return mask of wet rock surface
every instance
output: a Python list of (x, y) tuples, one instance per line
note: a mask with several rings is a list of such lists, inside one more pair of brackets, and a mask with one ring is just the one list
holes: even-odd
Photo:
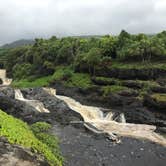
[(93, 134), (88, 132), (85, 128), (76, 128), (72, 126), (68, 125), (69, 126), (62, 127), (56, 124), (53, 128), (53, 132), (58, 136), (61, 141), (60, 147), (63, 155), (65, 157), (65, 161), (64, 166), (84, 166), (82, 165), (91, 166), (148, 166), (146, 165), (154, 166), (165, 166), (166, 158), (166, 148), (147, 141), (143, 141), (129, 138), (121, 138), (121, 144), (115, 144), (106, 138), (100, 135), (97, 136)]
[(0, 138), (0, 165), (3, 166), (48, 166), (47, 162), (40, 156), (36, 156), (38, 155), (34, 154), (27, 149), (24, 148), (20, 146), (14, 145), (9, 144), (7, 140), (5, 138), (1, 137)]

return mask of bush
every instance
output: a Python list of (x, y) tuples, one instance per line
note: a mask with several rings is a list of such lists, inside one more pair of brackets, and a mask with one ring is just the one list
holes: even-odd
[(69, 77), (72, 77), (73, 73), (73, 71), (68, 67), (58, 67), (52, 77), (53, 80), (60, 81), (64, 81), (62, 80), (66, 81), (71, 78)]
[(51, 127), (51, 125), (47, 123), (43, 122), (39, 122), (35, 123), (31, 125), (31, 129), (36, 137), (43, 143), (47, 145), (51, 150), (54, 155), (58, 158), (58, 160), (62, 161), (64, 159), (60, 156), (62, 155), (58, 152), (60, 151), (59, 149), (58, 142), (59, 142), (57, 137), (56, 137), (53, 135), (49, 134), (49, 132), (48, 132)]
[(38, 122), (36, 123), (32, 125), (31, 124), (31, 128), (34, 133), (47, 132), (48, 132), (48, 131), (51, 127), (51, 125), (47, 123), (43, 122)]
[(28, 63), (24, 64), (19, 65), (21, 64), (16, 64), (13, 69), (13, 75), (14, 79), (20, 79), (25, 78), (30, 75), (31, 75), (32, 67), (32, 65)]

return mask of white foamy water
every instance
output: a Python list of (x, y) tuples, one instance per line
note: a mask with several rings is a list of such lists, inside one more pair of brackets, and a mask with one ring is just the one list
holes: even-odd
[(16, 89), (15, 92), (15, 99), (23, 101), (35, 108), (37, 111), (42, 112), (49, 113), (49, 110), (44, 107), (43, 103), (38, 101), (39, 100), (29, 100), (24, 98), (23, 95), (19, 89)]
[[(124, 114), (120, 115), (121, 122), (117, 122), (113, 120), (113, 114), (114, 113), (110, 112), (105, 116), (104, 115), (100, 108), (96, 107), (89, 106), (83, 105), (75, 100), (69, 97), (57, 95), (55, 95), (56, 91), (52, 89), (53, 90), (48, 90), (46, 91), (63, 101), (74, 111), (79, 113), (83, 118), (85, 122), (85, 126), (94, 132), (98, 133), (100, 132), (109, 134), (112, 139), (115, 135), (122, 136), (131, 137), (141, 139), (146, 139), (159, 144), (166, 146), (166, 139), (157, 133), (155, 132), (156, 128), (156, 126), (143, 124), (138, 124), (126, 123), (126, 120)], [(87, 123), (91, 124), (94, 128), (90, 127)], [(96, 128), (97, 130), (94, 129)]]

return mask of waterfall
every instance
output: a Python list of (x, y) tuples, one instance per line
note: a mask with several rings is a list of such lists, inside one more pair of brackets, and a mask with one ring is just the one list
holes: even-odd
[(100, 108), (96, 107), (89, 106), (83, 105), (80, 103), (69, 97), (57, 95), (54, 96), (56, 97), (63, 101), (74, 111), (79, 113), (83, 118), (85, 123), (85, 127), (86, 127), (94, 132), (99, 133), (107, 133), (114, 140), (116, 135), (121, 136), (131, 137), (141, 139), (146, 139), (156, 143), (162, 144), (162, 145), (166, 146), (166, 139), (160, 135), (156, 133), (155, 134), (156, 126), (151, 125), (139, 124), (126, 123), (125, 117), (123, 113), (120, 116), (121, 122), (117, 122), (113, 120), (113, 114), (114, 113), (110, 112), (105, 116), (104, 115)]
[(6, 70), (4, 69), (0, 69), (0, 78), (2, 81), (3, 82), (1, 86), (9, 86), (11, 84), (12, 80), (12, 79), (7, 78), (6, 75)]
[(38, 111), (40, 112), (49, 113), (49, 110), (44, 107), (43, 103), (38, 101), (39, 100), (29, 100), (24, 98), (23, 95), (19, 89), (16, 89), (15, 92), (15, 99), (26, 102), (28, 104), (33, 107)]
[(15, 92), (15, 99), (19, 100), (23, 100), (21, 101), (25, 100), (20, 90), (18, 89), (16, 89)]
[(123, 113), (121, 114), (120, 115), (120, 119), (121, 123), (126, 123), (126, 121), (124, 113)]

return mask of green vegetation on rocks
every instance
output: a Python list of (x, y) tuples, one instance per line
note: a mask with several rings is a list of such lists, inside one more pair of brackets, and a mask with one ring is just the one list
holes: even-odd
[(102, 88), (104, 97), (105, 96), (106, 96), (110, 94), (111, 93), (115, 93), (125, 90), (130, 90), (128, 88), (123, 86), (117, 85), (114, 85), (110, 86), (103, 86)]
[(49, 85), (49, 81), (51, 81), (51, 76), (47, 76), (45, 77), (38, 78), (34, 79), (36, 78), (32, 79), (27, 79), (15, 80), (12, 82), (12, 86), (15, 87), (21, 87), (19, 88), (23, 87), (21, 88), (36, 87), (40, 87), (47, 86)]
[(154, 93), (156, 94), (154, 94), (150, 97), (154, 98), (157, 102), (165, 102), (166, 104), (166, 94)]
[[(2, 136), (6, 137), (8, 141), (12, 144), (17, 144), (30, 149), (34, 152), (38, 153), (44, 156), (48, 162), (51, 166), (61, 166), (62, 164), (62, 159), (58, 151), (56, 151), (57, 153), (51, 148), (52, 146), (45, 141), (48, 140), (44, 137), (40, 138), (35, 136), (37, 134), (34, 134), (30, 127), (24, 122), (11, 116), (0, 110), (0, 136)], [(43, 128), (47, 129), (47, 125), (44, 125), (42, 128), (45, 127)], [(57, 145), (57, 141), (54, 141), (55, 145), (56, 147)], [(39, 132), (44, 134), (44, 132), (40, 130), (41, 131)], [(47, 138), (50, 138), (48, 135), (47, 134)], [(51, 139), (52, 140), (53, 140), (52, 136)], [(35, 130), (37, 128), (36, 126)]]
[(65, 86), (70, 87), (74, 87), (74, 86), (83, 88), (87, 88), (91, 86), (92, 84), (92, 82), (89, 74), (83, 73), (74, 73), (74, 72), (70, 67), (66, 67), (62, 66), (61, 67), (57, 67), (55, 73), (52, 75), (44, 77), (38, 78), (34, 79), (36, 78), (30, 79), (32, 78), (27, 79), (15, 80), (14, 81), (12, 84), (13, 87), (27, 88), (28, 87), (40, 87), (47, 86), (52, 83), (56, 82), (60, 82), (64, 84)]

